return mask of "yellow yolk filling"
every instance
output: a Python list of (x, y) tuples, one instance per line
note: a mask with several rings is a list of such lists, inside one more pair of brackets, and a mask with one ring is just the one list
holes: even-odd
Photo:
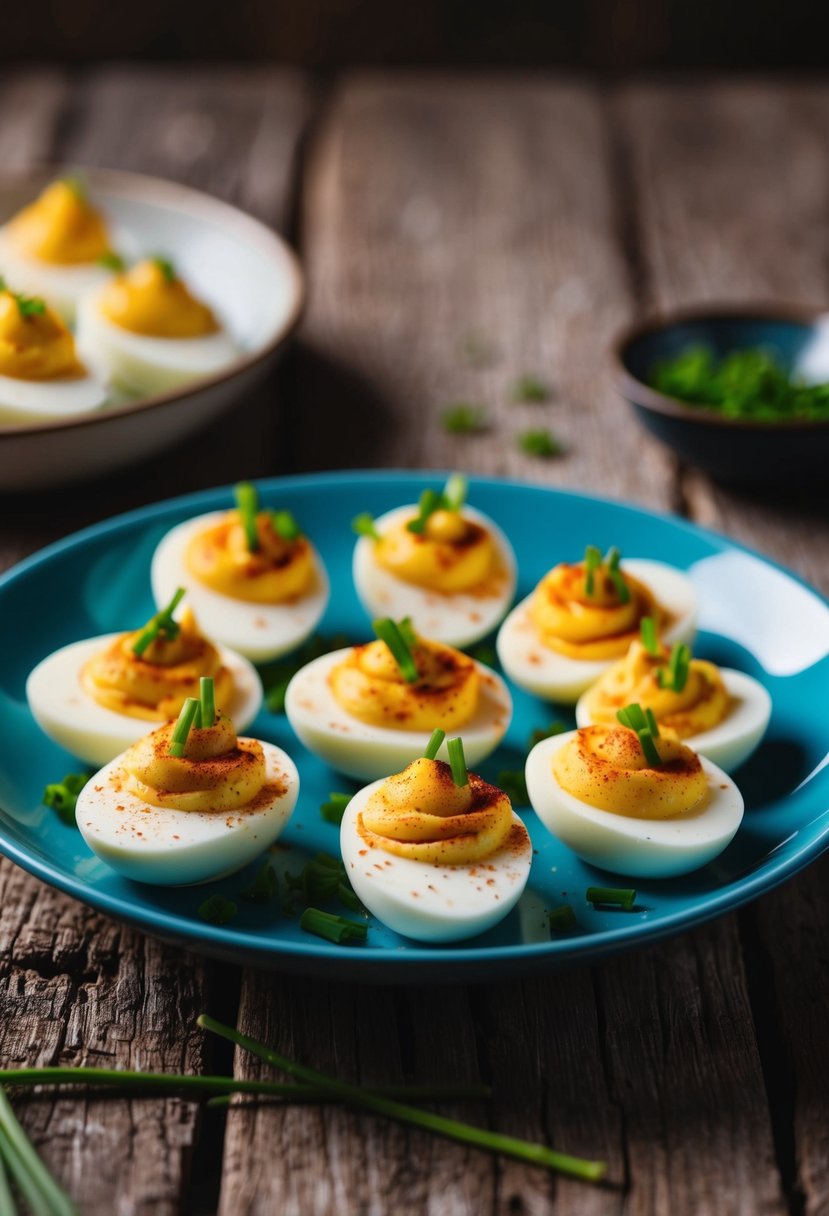
[(315, 576), (312, 547), (304, 536), (287, 542), (273, 529), (269, 515), (263, 511), (257, 517), (258, 548), (253, 553), (249, 551), (244, 529), (238, 512), (232, 511), (222, 520), (199, 533), (190, 542), (185, 553), (185, 564), (192, 575), (212, 590), (235, 599), (257, 603), (282, 603), (299, 598), (310, 589)]
[(617, 710), (633, 702), (651, 710), (659, 723), (671, 729), (682, 739), (714, 728), (728, 716), (731, 707), (730, 698), (718, 668), (713, 663), (696, 659), (691, 660), (686, 684), (681, 692), (659, 686), (656, 671), (667, 666), (669, 651), (667, 647), (662, 647), (658, 656), (651, 655), (639, 641), (633, 643), (626, 657), (613, 665), (584, 696), (592, 722), (599, 724), (615, 724)]
[(666, 614), (647, 587), (625, 572), (624, 578), (630, 592), (630, 599), (625, 603), (620, 602), (614, 583), (604, 570), (595, 572), (593, 595), (587, 596), (585, 570), (582, 563), (557, 565), (539, 582), (530, 604), (530, 617), (542, 644), (548, 648), (573, 658), (599, 661), (624, 655), (639, 633), (641, 617), (653, 616), (658, 632), (665, 627)]
[(146, 261), (138, 264), (125, 273), (112, 278), (100, 297), (100, 311), (114, 324), (133, 333), (154, 337), (177, 339), (198, 338), (216, 332), (220, 327), (211, 309), (192, 294), (181, 280), (168, 274), (162, 265), (152, 261)]
[(47, 306), (42, 312), (23, 315), (15, 295), (5, 290), (0, 295), (0, 374), (19, 380), (40, 381), (75, 378), (85, 374), (85, 368), (77, 358), (73, 336), (59, 316)]
[(358, 819), (358, 829), (365, 842), (398, 856), (424, 862), (451, 865), (481, 862), (499, 849), (510, 834), (513, 821), (510, 801), (504, 793), (471, 773), (467, 785), (459, 787), (453, 783), (450, 766), (440, 761), (418, 758), (400, 773), (390, 777), (369, 799)]
[(201, 676), (213, 676), (215, 703), (218, 710), (227, 710), (235, 692), (232, 673), (222, 665), (218, 649), (198, 632), (192, 614), (184, 612), (178, 635), (174, 639), (156, 638), (139, 657), (131, 649), (142, 631), (127, 633), (112, 641), (107, 648), (88, 661), (81, 672), (81, 684), (98, 704), (115, 712), (139, 719), (164, 722), (177, 717), (187, 697), (199, 697)]
[(220, 714), (214, 727), (205, 729), (193, 728), (188, 735), (184, 757), (170, 755), (169, 746), (175, 723), (168, 723), (140, 739), (123, 756), (122, 767), (127, 776), (126, 789), (149, 805), (185, 811), (203, 811), (226, 812), (240, 809), (255, 801), (266, 785), (266, 767), (263, 749), (258, 740), (238, 740), (230, 719)]
[(591, 726), (580, 730), (554, 754), (551, 769), (560, 787), (579, 800), (598, 809), (633, 818), (666, 819), (680, 816), (698, 808), (708, 796), (707, 780), (697, 755), (673, 735), (663, 733), (654, 741), (663, 764), (650, 768), (635, 732), (622, 727)]
[(456, 730), (471, 719), (477, 709), (479, 692), (479, 675), (473, 660), (451, 647), (428, 641), (419, 640), (412, 649), (419, 676), (417, 682), (407, 683), (385, 642), (378, 641), (354, 648), (344, 661), (334, 667), (329, 676), (329, 685), (336, 700), (345, 711), (367, 724), (395, 729), (431, 731), (438, 727), (448, 732)]
[(404, 581), (445, 594), (486, 591), (487, 585), (499, 571), (498, 553), (491, 535), (485, 528), (464, 518), (460, 512), (439, 510), (429, 516), (423, 533), (412, 533), (407, 527), (408, 520), (386, 531), (376, 543), (374, 551), (377, 562), (385, 569)]
[(8, 224), (7, 231), (11, 242), (20, 252), (43, 262), (59, 265), (74, 265), (95, 262), (111, 249), (105, 220), (90, 204), (79, 189), (66, 181), (56, 181), (46, 188), (37, 200), (21, 210)]

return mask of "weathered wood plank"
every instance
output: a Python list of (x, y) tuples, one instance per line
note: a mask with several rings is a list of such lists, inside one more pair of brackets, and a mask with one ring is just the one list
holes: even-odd
[[(649, 303), (664, 306), (712, 298), (825, 301), (827, 290), (825, 205), (829, 184), (825, 139), (829, 100), (824, 89), (743, 82), (667, 89), (635, 87), (622, 93), (619, 108), (638, 189), (641, 241)], [(746, 918), (749, 934), (758, 926), (760, 966), (755, 1014), (766, 1036), (766, 1067), (774, 1077), (782, 1073), (786, 1102), (777, 1102), (779, 1152), (785, 1157), (793, 1120), (797, 1175), (787, 1181), (792, 1193), (802, 1192), (807, 1214), (827, 1210), (829, 1166), (829, 1056), (825, 1041), (825, 1010), (829, 1001), (829, 960), (823, 947), (829, 922), (825, 894), (829, 865), (824, 859), (780, 891), (764, 898)], [(688, 471), (683, 490), (692, 517), (755, 546), (794, 567), (826, 592), (829, 587), (829, 514), (824, 494), (789, 496), (761, 492), (739, 495), (711, 484), (701, 473)]]

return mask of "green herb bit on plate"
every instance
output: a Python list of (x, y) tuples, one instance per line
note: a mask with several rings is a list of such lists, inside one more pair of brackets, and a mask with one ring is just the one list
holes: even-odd
[(628, 911), (634, 909), (636, 898), (636, 890), (631, 888), (615, 888), (592, 886), (587, 889), (585, 896), (586, 901), (596, 906), (617, 907)]
[(563, 904), (550, 910), (548, 916), (550, 930), (554, 932), (566, 932), (573, 929), (577, 926), (577, 920), (573, 909), (570, 904)]
[(45, 805), (55, 810), (62, 821), (69, 826), (76, 826), (75, 812), (78, 796), (91, 777), (91, 773), (69, 773), (64, 776), (62, 781), (46, 784), (42, 800)]
[(526, 784), (525, 776), (523, 770), (502, 770), (497, 777), (496, 784), (507, 796), (513, 806), (530, 806), (530, 800)]
[(242, 898), (248, 901), (261, 904), (275, 903), (279, 895), (279, 881), (277, 873), (269, 861), (265, 861), (258, 870), (252, 881), (242, 893)]
[(354, 795), (340, 792), (331, 792), (328, 800), (320, 805), (320, 813), (323, 820), (336, 826), (341, 824), (346, 808)]
[(226, 924), (233, 920), (238, 912), (238, 905), (232, 900), (219, 894), (214, 894), (200, 904), (197, 910), (198, 917), (208, 923), (219, 926)]
[(300, 917), (300, 928), (304, 931), (320, 937), (335, 944), (359, 944), (367, 941), (368, 927), (364, 922), (358, 922), (308, 906)]

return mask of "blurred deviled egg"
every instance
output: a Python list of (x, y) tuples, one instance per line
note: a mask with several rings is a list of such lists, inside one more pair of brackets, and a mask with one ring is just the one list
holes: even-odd
[(201, 634), (191, 611), (185, 610), (179, 622), (172, 616), (185, 592), (180, 587), (169, 603), (140, 630), (90, 638), (64, 646), (41, 661), (30, 674), (26, 688), (30, 709), (43, 731), (71, 753), (92, 764), (105, 764), (144, 734), (151, 724), (167, 722), (177, 716), (187, 698), (198, 695), (201, 677), (213, 678), (216, 704), (240, 730), (248, 726), (261, 707), (262, 689), (258, 674), (247, 659), (227, 648), (216, 646)]
[(633, 642), (626, 656), (609, 667), (596, 683), (583, 694), (576, 707), (577, 726), (615, 725), (617, 711), (634, 701), (652, 712), (660, 727), (668, 728), (727, 772), (733, 771), (756, 749), (766, 731), (771, 713), (771, 699), (765, 687), (747, 674), (693, 657), (687, 644), (676, 642), (671, 649), (657, 639), (653, 618), (643, 618), (640, 639)]
[(341, 852), (351, 884), (365, 907), (384, 924), (403, 936), (426, 942), (453, 942), (488, 931), (511, 911), (525, 889), (533, 857), (529, 833), (504, 792), (467, 771), (460, 738), (450, 740), (448, 764), (434, 758), (444, 732), (436, 731), (423, 756), (412, 761), (402, 772), (374, 782), (355, 794), (347, 806), (341, 825)]
[(532, 594), (519, 603), (503, 623), (497, 638), (497, 651), (504, 671), (519, 686), (543, 698), (572, 704), (615, 660), (626, 654), (632, 641), (638, 638), (642, 617), (652, 617), (658, 636), (668, 642), (694, 640), (697, 611), (696, 593), (689, 578), (674, 567), (652, 560), (634, 559), (621, 563), (618, 549), (612, 548), (604, 558), (596, 547), (588, 545), (583, 562), (558, 564), (545, 575)]
[(26, 296), (9, 290), (4, 280), (0, 279), (0, 424), (19, 424), (44, 423), (85, 413), (103, 406), (107, 399), (107, 386), (100, 376), (88, 369), (78, 358), (73, 337), (62, 318), (40, 298)]
[(698, 755), (671, 731), (661, 732), (651, 712), (634, 703), (621, 710), (614, 726), (591, 726), (542, 740), (531, 750), (526, 763), (526, 781), (531, 803), (543, 825), (586, 862), (625, 876), (659, 878), (685, 874), (706, 864), (724, 850), (737, 831), (743, 816), (743, 798), (731, 778), (707, 758)]
[(425, 490), (418, 505), (406, 505), (373, 519), (367, 515), (358, 516), (353, 525), (360, 534), (354, 551), (353, 574), (357, 594), (370, 616), (410, 617), (416, 630), (424, 636), (456, 646), (468, 646), (491, 632), (507, 611), (515, 592), (516, 560), (507, 538), (489, 517), (465, 505), (466, 480), (456, 473), (449, 479), (443, 491)]
[(92, 205), (82, 180), (67, 178), (50, 183), (38, 198), (12, 217), (0, 230), (0, 271), (20, 289), (43, 298), (68, 322), (73, 322), (80, 297), (101, 286), (111, 277), (113, 266), (119, 260), (113, 256), (113, 241), (105, 217)]
[(292, 760), (274, 744), (238, 737), (229, 717), (215, 711), (213, 681), (208, 676), (201, 681), (200, 699), (187, 699), (177, 720), (146, 734), (92, 777), (78, 796), (76, 822), (88, 846), (100, 858), (126, 878), (158, 885), (186, 885), (218, 878), (242, 868), (269, 847), (283, 830), (296, 804), (300, 779)]
[(166, 604), (179, 585), (186, 588), (193, 609), (206, 634), (256, 662), (264, 662), (295, 649), (314, 631), (326, 608), (329, 594), (328, 578), (322, 560), (289, 511), (260, 509), (258, 492), (249, 482), (236, 487), (237, 509), (199, 516), (174, 527), (160, 542), (152, 560), (151, 581), (157, 605)]
[(172, 390), (191, 380), (216, 373), (234, 361), (239, 355), (239, 347), (210, 307), (193, 294), (167, 258), (147, 259), (114, 277), (100, 289), (84, 297), (78, 309), (78, 339), (80, 347), (107, 369), (114, 383), (133, 394), (152, 394)]
[(507, 730), (511, 716), (511, 698), (505, 684), (495, 672), (452, 647), (416, 636), (409, 621), (397, 622), (387, 619), (375, 621), (376, 641), (326, 654), (306, 665), (292, 679), (285, 694), (285, 711), (293, 730), (307, 748), (342, 773), (364, 780), (384, 775), (421, 755), (433, 730), (456, 731), (462, 729), (470, 762), (476, 764), (494, 751)]

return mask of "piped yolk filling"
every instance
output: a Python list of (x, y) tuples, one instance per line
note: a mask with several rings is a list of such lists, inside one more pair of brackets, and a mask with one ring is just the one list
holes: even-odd
[(107, 285), (100, 296), (100, 310), (109, 321), (123, 329), (146, 336), (173, 339), (198, 338), (217, 332), (220, 327), (211, 309), (192, 294), (182, 280), (174, 276), (160, 264), (152, 261), (138, 263), (127, 272), (114, 277)]
[(0, 374), (16, 379), (30, 381), (46, 381), (77, 378), (86, 374), (86, 370), (77, 357), (73, 336), (59, 316), (46, 306), (42, 312), (25, 315), (13, 293), (4, 290), (0, 295)]
[(656, 670), (667, 667), (669, 652), (668, 647), (662, 647), (658, 656), (651, 655), (641, 643), (636, 641), (631, 646), (627, 656), (612, 666), (584, 696), (592, 722), (599, 724), (615, 724), (617, 710), (633, 702), (652, 710), (659, 724), (671, 729), (681, 738), (686, 738), (714, 728), (728, 716), (731, 708), (731, 700), (716, 664), (696, 659), (691, 660), (685, 685), (681, 692), (659, 686)]
[(56, 181), (46, 188), (37, 199), (19, 212), (8, 224), (7, 231), (10, 241), (20, 252), (45, 263), (67, 266), (95, 262), (109, 252), (110, 244), (106, 224), (102, 216), (90, 204), (80, 189), (65, 181)]
[(448, 732), (455, 731), (473, 717), (478, 705), (480, 680), (474, 661), (454, 648), (430, 641), (418, 640), (412, 651), (419, 679), (411, 684), (406, 681), (385, 642), (378, 641), (354, 648), (344, 661), (334, 666), (329, 676), (329, 685), (336, 700), (345, 711), (364, 723), (394, 729), (431, 731), (438, 727)]
[(140, 739), (124, 755), (122, 763), (128, 791), (149, 805), (183, 811), (212, 812), (235, 811), (253, 804), (266, 787), (266, 767), (263, 749), (259, 741), (248, 739), (238, 740), (232, 722), (221, 714), (212, 728), (190, 730), (183, 758), (170, 755), (169, 746), (175, 723), (168, 723)]
[(115, 712), (143, 720), (165, 722), (177, 716), (188, 696), (198, 698), (201, 676), (213, 676), (215, 703), (219, 710), (227, 710), (234, 695), (234, 684), (231, 672), (223, 666), (218, 649), (198, 632), (191, 613), (184, 612), (178, 636), (170, 639), (158, 636), (140, 657), (132, 649), (141, 631), (127, 633), (113, 640), (106, 649), (91, 658), (81, 670), (81, 685), (98, 704)]
[(584, 660), (603, 660), (623, 656), (638, 635), (642, 616), (652, 616), (659, 632), (665, 628), (667, 615), (646, 586), (626, 573), (624, 577), (630, 593), (629, 601), (621, 603), (614, 582), (603, 569), (595, 572), (593, 594), (587, 596), (584, 564), (562, 564), (551, 570), (539, 583), (530, 603), (530, 618), (543, 645), (566, 656)]
[(407, 528), (408, 520), (387, 530), (375, 544), (374, 553), (379, 565), (402, 580), (442, 594), (470, 592), (486, 594), (501, 573), (499, 556), (491, 534), (484, 528), (456, 511), (438, 510), (428, 517), (423, 533), (414, 533)]
[(239, 513), (231, 510), (227, 516), (192, 538), (186, 550), (185, 563), (191, 574), (206, 586), (223, 595), (248, 602), (274, 604), (296, 600), (310, 589), (315, 577), (312, 548), (304, 536), (287, 542), (276, 532), (267, 513), (262, 511), (257, 517), (258, 548), (250, 553)]
[(400, 773), (390, 777), (370, 798), (358, 818), (358, 831), (367, 843), (400, 857), (437, 864), (460, 865), (482, 861), (502, 847), (510, 833), (513, 823), (511, 805), (506, 794), (470, 773), (468, 784), (459, 788), (454, 784), (449, 766), (443, 762), (420, 757)]
[(595, 808), (623, 816), (645, 819), (671, 819), (701, 808), (708, 796), (708, 783), (698, 755), (672, 735), (663, 732), (654, 740), (662, 762), (657, 768), (649, 766), (635, 732), (622, 727), (591, 726), (580, 730), (553, 755), (552, 772), (560, 787), (577, 799)]

